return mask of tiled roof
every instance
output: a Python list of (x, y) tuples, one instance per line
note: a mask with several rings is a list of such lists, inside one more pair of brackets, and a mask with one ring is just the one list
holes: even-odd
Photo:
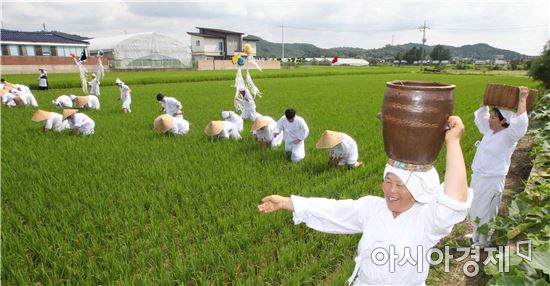
[(220, 29), (214, 29), (202, 27), (195, 27), (200, 30), (204, 30), (216, 32), (228, 34), (234, 34), (243, 35), (244, 33), (237, 32), (231, 31)]
[(209, 38), (216, 38), (221, 39), (225, 37), (222, 36), (217, 36), (208, 34), (204, 34), (192, 32), (187, 32), (187, 34), (197, 36)]
[(55, 32), (42, 31), (38, 32), (27, 32), (1, 29), (0, 34), (0, 40), (4, 42), (30, 42), (51, 43), (74, 44), (84, 44), (89, 45), (89, 42), (81, 40), (73, 39), (74, 35), (70, 38), (66, 36), (63, 36)]

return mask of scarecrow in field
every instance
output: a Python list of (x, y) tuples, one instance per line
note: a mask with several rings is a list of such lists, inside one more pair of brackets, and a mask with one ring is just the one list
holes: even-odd
[(46, 69), (43, 68), (39, 68), (40, 74), (38, 78), (38, 85), (40, 90), (47, 90), (48, 88), (47, 72)]
[(98, 96), (99, 98), (100, 94), (100, 82), (98, 78), (95, 73), (91, 73), (92, 81), (90, 82), (89, 83), (91, 89), (90, 90), (90, 95)]
[(210, 121), (204, 130), (205, 134), (211, 138), (212, 140), (217, 139), (227, 139), (232, 138), (230, 139), (240, 140), (241, 138), (240, 134), (236, 125), (228, 121)]
[(53, 100), (52, 99), (52, 103), (55, 107), (60, 108), (72, 108), (73, 106), (73, 98), (76, 99), (76, 96), (74, 95), (62, 95)]
[(358, 149), (356, 141), (348, 135), (344, 133), (327, 130), (322, 133), (322, 134), (320, 139), (316, 145), (318, 149), (326, 148), (330, 148), (329, 155), (329, 160), (328, 164), (334, 166), (343, 166), (345, 165), (351, 168), (356, 168), (361, 167), (363, 163), (358, 161)]
[(244, 120), (250, 119), (253, 123), (258, 115), (256, 111), (256, 106), (254, 98), (251, 95), (248, 89), (243, 85), (238, 88), (240, 94), (242, 98), (243, 109), (241, 114), (241, 118)]
[(60, 114), (54, 112), (50, 112), (39, 109), (33, 114), (32, 121), (39, 122), (44, 122), (43, 130), (44, 132), (52, 130), (55, 131), (60, 132), (66, 129), (70, 129), (69, 124), (67, 120), (63, 120), (63, 116)]
[(130, 109), (131, 101), (131, 96), (130, 92), (131, 92), (130, 88), (123, 82), (119, 79), (117, 78), (115, 82), (115, 86), (119, 87), (120, 92), (120, 96), (119, 98), (122, 102), (122, 108), (124, 112), (131, 112), (131, 107)]
[(296, 111), (291, 108), (285, 111), (285, 115), (282, 116), (277, 123), (274, 135), (275, 137), (284, 131), (285, 151), (286, 156), (292, 161), (295, 162), (302, 160), (305, 156), (305, 140), (309, 134), (309, 129), (307, 124), (303, 118), (296, 115)]
[(156, 97), (157, 100), (162, 107), (161, 112), (165, 112), (165, 113), (173, 116), (174, 115), (178, 113), (182, 114), (182, 103), (173, 97), (168, 97), (161, 93), (158, 93)]
[(95, 130), (95, 122), (87, 115), (82, 113), (78, 113), (78, 109), (65, 109), (63, 112), (63, 120), (67, 119), (70, 127), (76, 135), (90, 135), (94, 134)]
[[(406, 170), (387, 164), (384, 170), (382, 186), (384, 197), (366, 196), (356, 200), (339, 200), (320, 198), (307, 198), (293, 195), (289, 197), (274, 195), (264, 197), (257, 209), (261, 212), (268, 213), (284, 209), (292, 212), (294, 224), (304, 223), (309, 227), (322, 232), (337, 234), (363, 234), (358, 246), (355, 267), (347, 285), (425, 285), (430, 266), (427, 260), (430, 249), (451, 232), (454, 225), (464, 220), (473, 197), (473, 193), (467, 186), (466, 168), (460, 145), (460, 139), (464, 131), (464, 127), (459, 117), (451, 116), (448, 120), (450, 128), (444, 136), (447, 148), (445, 177), (446, 181), (440, 185), (437, 171), (432, 167), (426, 171)], [(383, 253), (392, 255), (389, 261), (380, 258)]]
[(243, 119), (238, 115), (234, 112), (225, 110), (221, 112), (221, 114), (222, 118), (226, 121), (228, 121), (236, 125), (237, 128), (239, 132), (242, 132), (243, 130)]
[(527, 87), (520, 87), (518, 106), (516, 112), (502, 108), (494, 108), (490, 113), (487, 106), (482, 103), (480, 108), (474, 113), (475, 123), (478, 129), (484, 136), (477, 146), (477, 150), (472, 163), (473, 173), (471, 177), (470, 187), (474, 190), (475, 196), (469, 213), (473, 228), (472, 240), (475, 245), (485, 246), (490, 239), (492, 230), (487, 235), (481, 234), (477, 231), (479, 226), (487, 223), (497, 216), (505, 184), (505, 179), (510, 166), (511, 157), (519, 140), (526, 134), (528, 127), (528, 118), (526, 110), (526, 102), (529, 91)]
[[(255, 65), (258, 70), (262, 71), (260, 67), (255, 60), (252, 54), (252, 47), (250, 44), (246, 44), (243, 48), (243, 53), (236, 53), (232, 58), (232, 62), (237, 65), (237, 69), (235, 81), (235, 85), (236, 91), (234, 99), (234, 106), (236, 111), (243, 111), (247, 104), (243, 102), (243, 98), (244, 94), (239, 90), (243, 87), (247, 89), (248, 94), (252, 96), (253, 100), (257, 96), (261, 97), (261, 92), (254, 83), (250, 74), (248, 67), (248, 63)], [(242, 75), (242, 67), (246, 67), (246, 81)]]
[(83, 50), (81, 55), (79, 59), (74, 52), (71, 52), (70, 55), (73, 59), (79, 70), (80, 77), (81, 83), (81, 87), (84, 94), (88, 94), (87, 83), (87, 71), (84, 65), (83, 65), (87, 60), (87, 58), (85, 50)]
[(269, 146), (274, 149), (278, 148), (281, 144), (283, 140), (284, 135), (284, 131), (282, 131), (275, 136), (277, 123), (272, 117), (268, 116), (258, 116), (253, 124), (252, 129), (253, 136), (259, 143), (261, 147), (265, 147)]
[(154, 128), (160, 132), (165, 133), (169, 132), (175, 135), (184, 135), (188, 133), (190, 124), (187, 120), (183, 119), (183, 115), (179, 112), (174, 116), (168, 114), (164, 114), (157, 117), (154, 121)]

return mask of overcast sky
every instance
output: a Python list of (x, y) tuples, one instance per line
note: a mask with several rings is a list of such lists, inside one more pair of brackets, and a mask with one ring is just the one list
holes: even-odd
[(288, 43), (310, 43), (323, 48), (340, 47), (380, 48), (387, 44), (403, 44), (411, 42), (420, 43), (423, 35), (418, 28), (425, 21), (428, 28), (426, 35), (428, 45), (442, 44), (456, 46), (483, 42), (495, 47), (515, 51), (529, 55), (538, 55), (550, 37), (550, 0), (538, 0), (460, 1), (456, 0), (408, 1), (346, 1), (339, 2), (301, 1), (242, 2), (124, 1), (10, 1), (2, 0), (2, 28), (26, 31), (40, 31), (44, 22), (47, 30), (56, 30), (95, 38), (142, 32), (156, 32), (169, 35), (189, 44), (188, 31), (196, 31), (195, 27), (206, 27), (230, 30), (258, 36), (272, 42), (281, 42), (282, 26), (284, 24), (284, 41)]

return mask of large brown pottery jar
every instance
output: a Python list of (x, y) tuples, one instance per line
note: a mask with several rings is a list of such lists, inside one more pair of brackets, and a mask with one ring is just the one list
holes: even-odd
[[(487, 84), (484, 97), (484, 104), (486, 105), (493, 106), (510, 109), (517, 109), (519, 98), (519, 88), (514, 86), (507, 85), (501, 84)], [(529, 89), (529, 94), (527, 98), (527, 110), (531, 111), (535, 102), (538, 93), (537, 90)]]
[(430, 165), (435, 161), (444, 141), (448, 118), (453, 113), (454, 95), (454, 85), (444, 83), (416, 81), (402, 81), (387, 82), (383, 105), (382, 117), (383, 137), (385, 150), (389, 158), (401, 162), (414, 165)]

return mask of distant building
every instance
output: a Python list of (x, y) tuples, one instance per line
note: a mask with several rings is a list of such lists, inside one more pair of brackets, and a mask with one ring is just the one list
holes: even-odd
[(234, 54), (242, 51), (244, 44), (249, 43), (252, 47), (252, 55), (256, 55), (256, 46), (257, 38), (249, 36), (243, 38), (244, 33), (225, 30), (199, 27), (196, 28), (200, 31), (198, 32), (187, 32), (191, 37), (191, 52), (193, 61), (206, 60), (219, 60), (230, 59)]
[(72, 52), (80, 56), (83, 50), (87, 50), (89, 43), (86, 38), (76, 35), (72, 35), (56, 31), (47, 31), (29, 32), (1, 29), (0, 34), (0, 38), (2, 70), (3, 73), (36, 73), (38, 68), (46, 68), (50, 72), (64, 72), (74, 70), (74, 61), (68, 55)]

